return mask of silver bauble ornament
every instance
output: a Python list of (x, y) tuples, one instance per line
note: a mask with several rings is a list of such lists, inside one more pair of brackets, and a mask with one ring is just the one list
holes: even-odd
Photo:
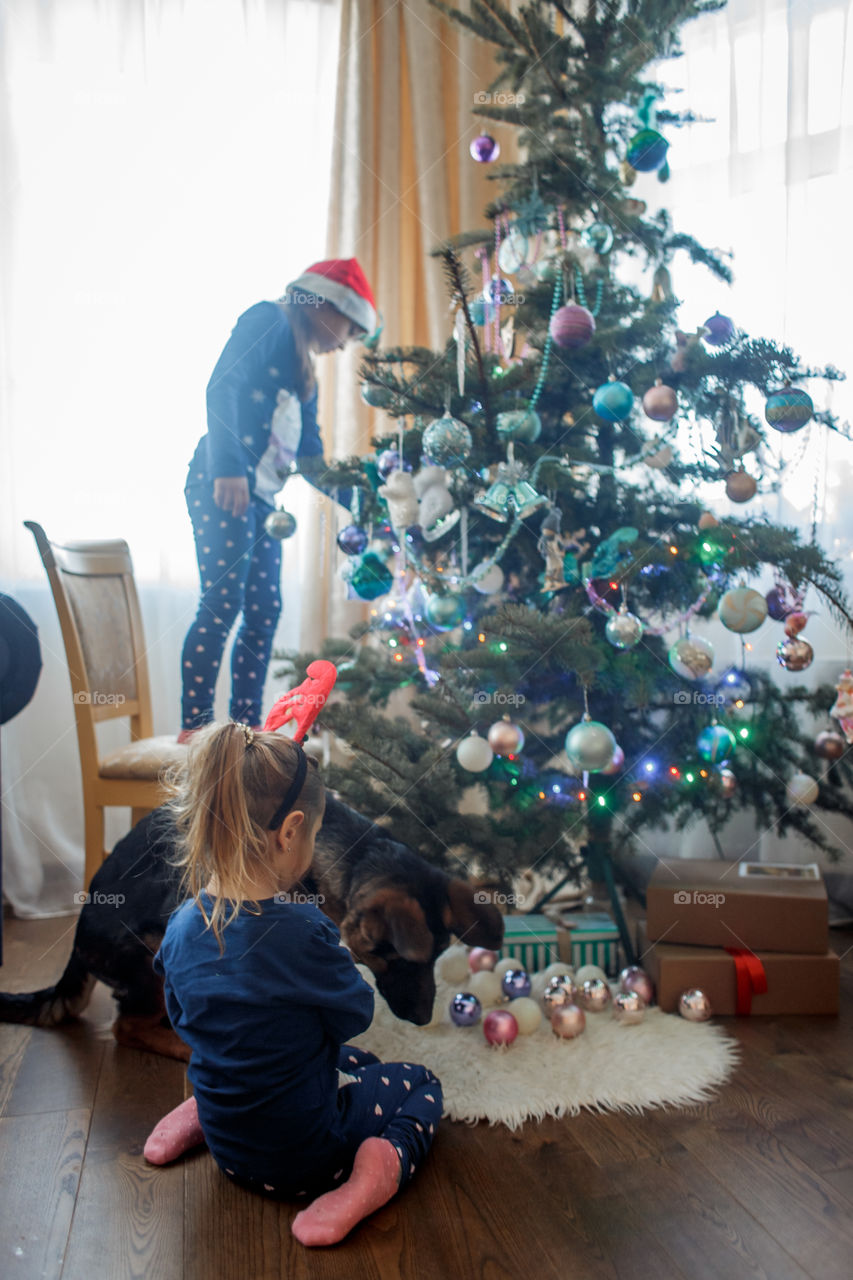
[(270, 513), (264, 521), (264, 527), (267, 534), (274, 539), (283, 540), (290, 538), (296, 532), (297, 524), (295, 517), (290, 513), (280, 508)]
[(516, 755), (522, 751), (524, 744), (524, 734), (521, 728), (506, 717), (494, 723), (489, 729), (487, 735), (488, 744), (497, 755)]
[(641, 619), (627, 610), (623, 608), (611, 615), (605, 627), (605, 634), (608, 641), (618, 649), (624, 649), (631, 648), (639, 642), (643, 635), (644, 625)]
[(438, 465), (452, 467), (460, 465), (470, 452), (472, 445), (471, 433), (466, 425), (446, 413), (443, 417), (433, 420), (425, 430), (422, 439), (422, 448), (424, 456)]
[(460, 766), (471, 772), (482, 772), (488, 768), (492, 762), (494, 753), (486, 740), (475, 733), (460, 740), (456, 750), (456, 756)]
[(819, 786), (817, 781), (809, 775), (802, 772), (796, 772), (786, 785), (786, 795), (793, 804), (799, 807), (805, 807), (815, 802), (819, 794)]

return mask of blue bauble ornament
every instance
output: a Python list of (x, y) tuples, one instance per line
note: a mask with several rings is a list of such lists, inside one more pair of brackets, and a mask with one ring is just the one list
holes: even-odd
[(461, 622), (465, 614), (465, 605), (462, 598), (451, 593), (442, 595), (434, 594), (428, 598), (425, 609), (425, 615), (427, 620), (431, 625), (440, 630), (450, 630)]
[(377, 470), (382, 479), (385, 480), (395, 471), (400, 469), (400, 458), (399, 451), (395, 448), (389, 448), (381, 452), (377, 459)]
[(704, 336), (705, 342), (713, 346), (719, 346), (724, 345), (731, 340), (735, 331), (734, 323), (731, 318), (723, 315), (717, 311), (703, 323), (707, 332)]
[(655, 130), (649, 129), (641, 129), (630, 141), (626, 155), (628, 163), (633, 169), (642, 172), (650, 172), (658, 169), (665, 163), (669, 144), (663, 136)]
[(622, 421), (630, 415), (634, 400), (633, 393), (628, 385), (619, 381), (611, 380), (597, 388), (593, 396), (593, 407), (598, 416), (609, 422), (614, 422)]
[(570, 762), (576, 769), (591, 772), (598, 772), (610, 764), (616, 751), (617, 745), (615, 738), (610, 729), (602, 723), (590, 719), (581, 721), (566, 734), (565, 749)]
[(500, 981), (504, 995), (511, 999), (529, 996), (532, 985), (530, 977), (525, 970), (519, 968), (507, 970)]
[(350, 524), (340, 531), (336, 539), (339, 549), (349, 556), (357, 555), (364, 551), (368, 542), (368, 535), (365, 529), (355, 524)]
[(449, 1005), (450, 1018), (456, 1026), (470, 1026), (475, 1024), (479, 1021), (482, 1011), (481, 1002), (475, 994), (464, 992), (455, 994)]
[(425, 430), (422, 440), (423, 453), (429, 460), (441, 466), (458, 466), (471, 451), (472, 443), (471, 434), (467, 426), (447, 413), (440, 418), (433, 420)]
[(541, 419), (533, 409), (504, 411), (497, 415), (497, 431), (502, 440), (514, 440), (524, 443), (534, 443), (541, 433)]
[(715, 724), (709, 726), (700, 733), (696, 743), (699, 754), (704, 760), (717, 764), (725, 763), (731, 756), (736, 746), (735, 736), (724, 726)]
[(352, 589), (362, 600), (374, 600), (389, 592), (393, 583), (393, 574), (384, 561), (372, 551), (367, 551), (359, 559), (348, 562), (346, 576)]
[(788, 386), (769, 395), (765, 407), (765, 419), (771, 427), (783, 433), (791, 433), (799, 430), (807, 424), (813, 416), (814, 406), (811, 398), (803, 389)]
[(582, 241), (600, 255), (605, 256), (612, 247), (614, 240), (614, 234), (612, 228), (604, 222), (596, 221), (584, 230), (581, 234)]

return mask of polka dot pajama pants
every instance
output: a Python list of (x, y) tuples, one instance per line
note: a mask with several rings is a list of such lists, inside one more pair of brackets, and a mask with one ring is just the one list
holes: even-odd
[[(393, 1143), (400, 1157), (402, 1171), (400, 1190), (410, 1181), (431, 1147), (442, 1112), (442, 1089), (437, 1077), (424, 1066), (410, 1063), (383, 1063), (372, 1054), (354, 1046), (344, 1045), (340, 1051), (339, 1069), (355, 1080), (341, 1086), (338, 1092), (339, 1122), (331, 1150), (313, 1153), (318, 1162), (310, 1174), (297, 1175), (297, 1181), (286, 1186), (260, 1176), (256, 1178), (237, 1177), (228, 1167), (223, 1171), (248, 1189), (279, 1197), (314, 1196), (343, 1182), (349, 1175), (357, 1149), (366, 1138), (373, 1136), (386, 1138)], [(300, 1162), (309, 1167), (311, 1152), (305, 1151)]]
[(188, 483), (185, 494), (192, 523), (201, 582), (201, 598), (198, 611), (184, 642), (182, 657), (182, 727), (191, 730), (212, 721), (215, 686), (227, 639), (242, 611), (242, 620), (232, 649), (230, 715), (233, 720), (256, 726), (263, 723), (262, 697), (275, 631), (281, 611), (280, 569), (281, 543), (265, 534), (264, 521), (272, 508), (255, 499), (244, 516), (237, 518), (215, 506), (212, 483), (200, 479)]

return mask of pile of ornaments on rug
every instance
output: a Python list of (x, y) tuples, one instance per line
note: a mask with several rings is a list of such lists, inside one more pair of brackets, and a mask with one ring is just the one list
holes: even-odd
[[(647, 1007), (654, 1002), (654, 986), (647, 972), (635, 965), (622, 970), (615, 993), (601, 967), (589, 963), (575, 970), (570, 964), (558, 961), (531, 975), (512, 957), (500, 959), (495, 951), (458, 945), (448, 949), (438, 960), (438, 973), (446, 983), (459, 988), (449, 1003), (449, 1018), (458, 1027), (470, 1027), (481, 1022), (486, 1041), (493, 1046), (510, 1046), (519, 1035), (533, 1035), (547, 1018), (554, 1034), (564, 1040), (574, 1039), (585, 1031), (587, 1014), (604, 1014), (609, 1010), (615, 1022), (625, 1027), (642, 1022)], [(678, 1012), (689, 1021), (708, 1021), (712, 1012), (710, 1002), (703, 992), (693, 988), (681, 994)]]

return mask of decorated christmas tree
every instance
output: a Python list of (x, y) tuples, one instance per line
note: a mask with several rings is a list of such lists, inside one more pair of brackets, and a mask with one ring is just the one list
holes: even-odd
[[(670, 110), (654, 78), (654, 64), (678, 54), (678, 27), (718, 5), (684, 0), (524, 4), (515, 16), (501, 0), (472, 0), (470, 15), (437, 6), (494, 48), (498, 76), (474, 111), (483, 129), (470, 144), (471, 162), (489, 165), (495, 193), (481, 226), (437, 248), (451, 304), (445, 350), (371, 347), (364, 361), (362, 395), (377, 410), (374, 454), (335, 462), (328, 481), (355, 491), (351, 522), (339, 533), (342, 573), (351, 594), (369, 602), (369, 621), (350, 638), (328, 641), (321, 655), (339, 662), (339, 697), (324, 716), (325, 727), (352, 750), (328, 780), (349, 800), (428, 858), (512, 877), (530, 866), (569, 876), (585, 862), (595, 879), (607, 876), (613, 852), (663, 827), (704, 819), (714, 840), (736, 809), (750, 809), (761, 827), (795, 831), (834, 858), (819, 809), (851, 813), (845, 750), (853, 735), (850, 687), (809, 689), (797, 679), (814, 657), (806, 633), (810, 612), (821, 612), (845, 631), (852, 623), (839, 572), (816, 543), (749, 513), (749, 501), (780, 484), (779, 442), (783, 434), (843, 430), (814, 400), (838, 371), (811, 368), (770, 338), (752, 338), (718, 312), (693, 334), (680, 333), (669, 267), (680, 253), (728, 283), (728, 262), (646, 207), (650, 183), (666, 180), (668, 142), (691, 115)], [(742, 639), (760, 626), (778, 629), (778, 678), (748, 665)], [(715, 614), (732, 635), (731, 652), (716, 656), (702, 629)], [(501, 164), (494, 126), (517, 130), (521, 161)], [(407, 686), (408, 715), (390, 714), (389, 696)], [(821, 711), (827, 721), (816, 741), (812, 717)], [(296, 668), (317, 655), (289, 655)]]

